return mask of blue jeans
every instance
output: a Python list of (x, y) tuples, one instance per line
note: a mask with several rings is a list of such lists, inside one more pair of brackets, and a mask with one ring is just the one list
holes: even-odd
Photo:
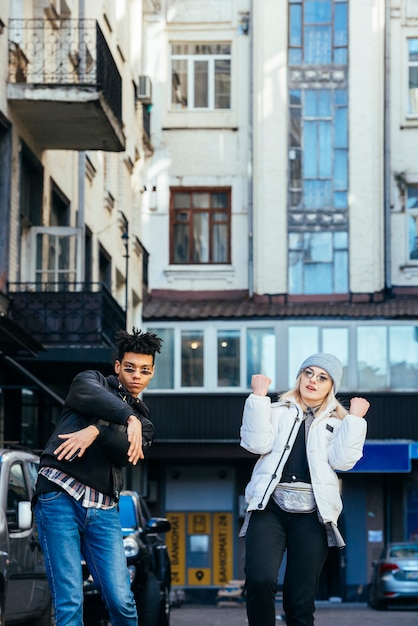
[(275, 595), (278, 590), (277, 580), (280, 566), (285, 550), (287, 550), (287, 560), (283, 588), (283, 606), (286, 616), (286, 625), (291, 626), (314, 626), (315, 597), (321, 572), (328, 554), (328, 549), (325, 526), (319, 521), (317, 512), (309, 513), (288, 513), (282, 510), (271, 498), (265, 510), (252, 512), (246, 536), (246, 601), (249, 626), (275, 626)]
[(102, 594), (113, 626), (137, 626), (138, 622), (135, 601), (131, 590), (117, 507), (110, 509), (85, 508), (66, 493), (57, 491), (39, 494), (35, 510), (40, 541), (45, 559), (46, 571), (51, 591), (55, 612), (56, 626), (83, 626), (83, 584), (81, 558), (85, 559), (89, 570)]

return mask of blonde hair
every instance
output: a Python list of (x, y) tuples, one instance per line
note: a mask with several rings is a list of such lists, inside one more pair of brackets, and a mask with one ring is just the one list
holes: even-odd
[[(342, 420), (348, 413), (347, 409), (337, 400), (334, 391), (334, 385), (332, 385), (328, 394), (318, 409), (318, 412), (323, 411), (330, 402), (335, 402), (335, 408), (332, 413), (332, 416)], [(300, 392), (300, 386), (302, 371), (297, 378), (293, 387), (285, 393), (279, 395), (279, 401), (287, 401), (296, 399), (297, 403), (303, 405), (303, 403)]]

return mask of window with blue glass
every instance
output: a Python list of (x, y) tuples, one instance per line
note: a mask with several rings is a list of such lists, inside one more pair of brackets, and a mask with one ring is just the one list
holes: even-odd
[(295, 65), (308, 64), (312, 65), (325, 64), (345, 65), (347, 61), (348, 29), (347, 1), (331, 0), (289, 0), (289, 65)]
[(289, 252), (288, 291), (292, 294), (331, 294), (348, 292), (348, 136), (347, 3), (336, 0), (306, 1), (289, 0), (289, 191), (288, 198)]
[(237, 387), (241, 385), (240, 374), (240, 338), (241, 334), (239, 330), (217, 330), (217, 383), (219, 387)]
[(248, 328), (246, 341), (247, 361), (247, 387), (251, 387), (251, 379), (253, 374), (260, 373), (267, 375), (274, 381), (276, 377), (276, 343), (275, 330), (272, 328)]

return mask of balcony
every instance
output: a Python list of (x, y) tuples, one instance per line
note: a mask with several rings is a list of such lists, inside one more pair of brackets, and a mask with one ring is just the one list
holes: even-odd
[(7, 96), (10, 107), (42, 149), (123, 151), (125, 147), (122, 118), (122, 80), (106, 41), (96, 20), (74, 20), (59, 18), (53, 20), (31, 19), (9, 19), (9, 66)]
[(114, 336), (116, 331), (125, 328), (125, 313), (102, 283), (9, 283), (10, 306), (8, 315), (18, 324), (36, 341), (48, 348), (105, 348), (114, 347)]

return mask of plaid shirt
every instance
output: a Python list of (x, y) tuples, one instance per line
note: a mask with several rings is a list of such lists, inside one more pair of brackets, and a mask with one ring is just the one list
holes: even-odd
[(39, 472), (41, 474), (51, 482), (56, 484), (77, 501), (81, 501), (81, 505), (86, 508), (92, 508), (109, 509), (116, 506), (116, 501), (110, 496), (104, 494), (93, 488), (83, 484), (67, 474), (57, 469), (49, 467), (42, 467)]

